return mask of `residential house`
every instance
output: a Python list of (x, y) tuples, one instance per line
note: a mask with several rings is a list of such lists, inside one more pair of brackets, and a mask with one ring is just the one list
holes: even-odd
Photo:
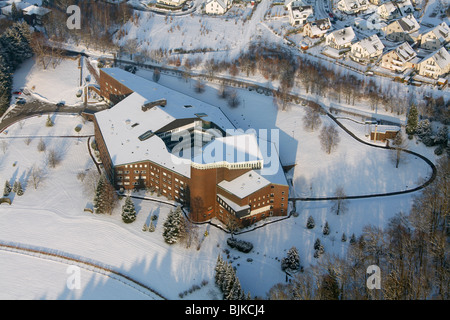
[(292, 26), (302, 26), (306, 23), (308, 18), (314, 14), (313, 7), (309, 5), (304, 5), (303, 1), (293, 1), (288, 4), (287, 9), (288, 7), (289, 17), (289, 21)]
[(329, 18), (324, 18), (326, 19), (321, 19), (313, 21), (307, 22), (304, 27), (303, 31), (304, 35), (310, 38), (320, 38), (325, 36), (327, 32), (331, 29), (331, 23)]
[(340, 0), (338, 3), (338, 9), (343, 12), (349, 14), (356, 14), (363, 11), (367, 10), (369, 6), (369, 4), (368, 0)]
[(390, 1), (385, 3), (384, 3), (378, 7), (377, 12), (382, 19), (389, 20), (396, 19), (400, 17), (401, 17), (401, 12), (397, 5)]
[(400, 42), (407, 41), (412, 43), (417, 41), (420, 35), (418, 31), (420, 26), (416, 19), (415, 19), (413, 15), (408, 15), (405, 17), (403, 17), (392, 22), (382, 29), (385, 34), (387, 39), (393, 41)]
[(343, 51), (347, 49), (350, 49), (352, 43), (356, 38), (355, 34), (352, 28), (353, 27), (345, 27), (347, 28), (337, 30), (332, 32), (327, 35), (326, 36), (326, 45), (327, 45), (332, 48), (336, 49), (342, 52)]
[(417, 54), (412, 48), (408, 42), (405, 42), (400, 45), (384, 54), (382, 57), (380, 66), (382, 67), (398, 73), (401, 73), (408, 69), (415, 67), (415, 64), (420, 60), (417, 58)]
[(442, 47), (450, 41), (450, 29), (448, 25), (444, 22), (435, 27), (423, 33), (420, 38), (420, 47), (426, 49), (435, 51)]
[(370, 125), (370, 140), (375, 141), (380, 141), (384, 142), (389, 139), (395, 139), (395, 138), (400, 130), (400, 127), (396, 126), (384, 125), (380, 125), (376, 124), (374, 125)]
[(351, 50), (350, 57), (354, 60), (359, 62), (366, 63), (372, 60), (376, 59), (382, 55), (384, 47), (383, 43), (381, 41), (376, 34), (375, 34), (351, 45)]
[(419, 75), (435, 79), (437, 79), (446, 74), (450, 72), (450, 55), (448, 51), (443, 47), (442, 47), (421, 60), (416, 66), (416, 69)]
[(208, 0), (206, 3), (205, 8), (205, 12), (208, 14), (212, 14), (221, 15), (227, 12), (232, 6), (232, 1), (230, 0)]
[[(22, 10), (25, 8), (30, 6), (32, 4), (25, 2), (14, 2), (14, 4), (21, 18), (22, 16)], [(0, 9), (2, 14), (5, 16), (10, 17), (12, 12), (12, 4), (4, 6)]]
[(157, 0), (157, 4), (168, 5), (166, 6), (175, 7), (180, 7), (188, 0)]
[(404, 16), (411, 14), (415, 11), (414, 7), (411, 1), (412, 0), (397, 0), (395, 4), (397, 4), (396, 5), (400, 11), (401, 15)]
[(35, 5), (31, 5), (23, 9), (23, 17), (26, 22), (32, 26), (42, 26), (45, 20), (49, 15), (51, 12), (51, 10), (43, 7), (39, 7)]

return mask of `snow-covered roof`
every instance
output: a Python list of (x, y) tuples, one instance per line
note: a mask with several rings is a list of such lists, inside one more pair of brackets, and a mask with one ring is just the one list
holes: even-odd
[(192, 159), (192, 161), (199, 164), (209, 164), (226, 162), (230, 164), (254, 162), (263, 162), (263, 157), (258, 145), (256, 135), (252, 134), (238, 134), (229, 136), (221, 137), (216, 138), (208, 143), (202, 148), (202, 152), (196, 155)]
[(429, 30), (422, 35), (425, 35), (430, 33), (430, 32), (434, 34), (436, 39), (437, 39), (442, 43), (444, 43), (449, 36), (450, 34), (450, 29), (446, 22), (443, 22)]
[(333, 37), (336, 44), (339, 45), (343, 45), (353, 41), (355, 38), (355, 34), (352, 28), (353, 27), (347, 27), (342, 29), (336, 30), (330, 33), (327, 37)]
[(208, 4), (214, 2), (221, 6), (222, 8), (226, 10), (228, 6), (229, 1), (227, 0), (209, 0), (205, 3)]
[(416, 53), (409, 44), (408, 42), (404, 42), (395, 48), (390, 52), (395, 51), (400, 59), (404, 62), (409, 61), (416, 57), (417, 55)]
[(331, 23), (328, 17), (324, 19), (322, 19), (309, 22), (306, 24), (309, 24), (311, 31), (312, 35), (318, 35), (326, 33), (331, 27)]
[[(31, 6), (31, 4), (27, 2), (15, 2), (16, 7), (18, 10), (22, 10), (27, 7)], [(1, 8), (2, 13), (5, 15), (10, 15), (12, 11), (12, 4)]]
[(438, 50), (425, 57), (421, 62), (428, 61), (426, 60), (432, 59), (441, 69), (445, 69), (450, 63), (450, 53), (443, 47)]
[(418, 31), (420, 27), (420, 25), (412, 14), (410, 14), (405, 17), (399, 18), (401, 19), (396, 20), (404, 32), (408, 33), (412, 33)]
[(400, 127), (396, 126), (388, 125), (371, 125), (370, 128), (371, 132), (383, 133), (390, 132), (396, 132), (400, 131)]
[[(146, 133), (155, 132), (169, 125), (178, 119), (197, 119), (211, 122), (224, 131), (235, 128), (232, 124), (218, 108), (195, 99), (130, 73), (118, 68), (104, 68), (103, 71), (122, 83), (134, 92), (113, 107), (95, 114), (96, 119), (107, 147), (113, 166), (149, 160), (188, 177), (190, 176), (190, 162), (173, 155), (167, 148), (163, 140), (155, 134), (146, 139), (138, 139)], [(167, 100), (164, 107), (157, 105), (144, 111), (142, 105), (162, 99)]]
[(37, 5), (31, 5), (23, 9), (24, 14), (29, 15), (33, 15), (33, 14), (37, 15), (42, 16), (51, 12), (51, 10), (46, 8), (35, 6)]
[(379, 50), (385, 49), (383, 44), (376, 34), (369, 37), (363, 39), (355, 44), (359, 44), (369, 55), (375, 53)]

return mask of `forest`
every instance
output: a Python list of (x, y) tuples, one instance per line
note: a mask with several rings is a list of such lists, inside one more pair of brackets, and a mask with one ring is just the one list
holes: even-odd
[[(312, 299), (329, 300), (412, 300), (439, 299), (448, 300), (450, 296), (450, 258), (448, 249), (450, 238), (449, 203), (450, 195), (450, 160), (445, 156), (438, 161), (436, 180), (415, 198), (410, 213), (400, 212), (390, 220), (385, 230), (368, 224), (360, 236), (351, 238), (347, 257), (337, 257), (323, 253), (316, 265), (302, 269), (294, 274), (287, 283), (280, 283), (272, 287), (268, 293), (268, 298), (276, 300), (308, 300)], [(367, 285), (368, 278), (367, 267), (373, 265), (378, 266), (381, 271), (381, 289), (369, 289)], [(343, 236), (342, 241), (348, 241)]]
[(31, 41), (31, 33), (28, 26), (24, 21), (19, 23), (14, 23), (3, 31), (0, 35), (0, 117), (8, 109), (10, 105), (12, 86), (12, 76), (17, 67), (25, 60), (31, 57), (33, 53), (30, 45)]

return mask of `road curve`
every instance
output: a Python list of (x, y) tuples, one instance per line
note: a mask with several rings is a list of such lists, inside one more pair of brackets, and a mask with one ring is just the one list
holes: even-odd
[[(421, 190), (431, 184), (435, 180), (437, 173), (436, 167), (433, 162), (424, 156), (418, 153), (405, 149), (400, 149), (404, 152), (418, 157), (424, 161), (430, 166), (432, 170), (432, 174), (430, 178), (422, 184), (414, 188), (409, 189), (400, 191), (363, 195), (359, 195), (340, 197), (294, 197), (288, 198), (288, 201), (324, 201), (342, 199), (356, 199), (373, 198), (391, 196), (406, 194), (414, 192)], [(348, 129), (340, 122), (330, 113), (325, 110), (324, 111), (329, 118), (330, 118), (341, 128), (348, 134), (357, 141), (368, 146), (376, 148), (391, 150), (395, 149), (395, 148), (388, 146), (375, 145), (361, 139)]]

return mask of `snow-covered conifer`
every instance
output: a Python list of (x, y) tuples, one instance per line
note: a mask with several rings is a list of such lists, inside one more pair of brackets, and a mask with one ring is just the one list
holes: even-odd
[(125, 200), (125, 204), (122, 207), (122, 220), (126, 223), (130, 223), (136, 220), (136, 212), (134, 204), (130, 196), (128, 195)]

